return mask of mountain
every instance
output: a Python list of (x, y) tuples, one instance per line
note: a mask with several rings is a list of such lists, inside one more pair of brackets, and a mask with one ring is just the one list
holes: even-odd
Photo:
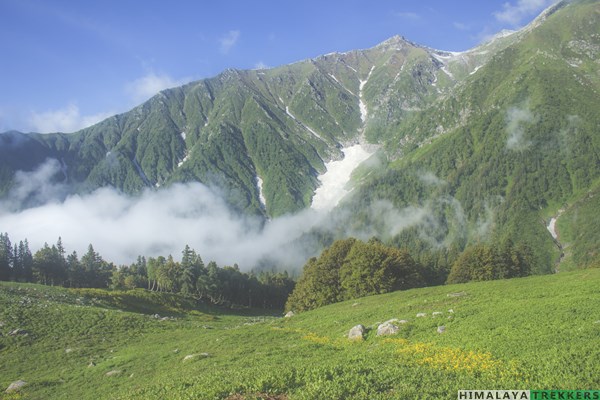
[[(177, 182), (198, 181), (221, 189), (229, 204), (239, 212), (271, 218), (309, 207), (327, 163), (344, 157), (344, 150), (355, 143), (377, 145), (377, 161), (354, 171), (354, 189), (337, 210), (344, 220), (344, 229), (367, 230), (401, 246), (427, 252), (445, 249), (453, 253), (472, 243), (489, 240), (526, 241), (534, 250), (539, 272), (549, 272), (560, 259), (565, 266), (598, 264), (600, 237), (593, 227), (597, 221), (600, 162), (599, 112), (600, 4), (596, 1), (557, 2), (519, 32), (503, 32), (479, 47), (459, 54), (423, 47), (397, 36), (369, 49), (332, 54), (272, 69), (242, 71), (230, 69), (215, 77), (163, 91), (139, 107), (72, 134), (39, 135), (10, 132), (0, 135), (0, 196), (7, 196), (17, 183), (18, 171), (34, 171), (49, 158), (60, 161), (53, 180), (65, 183), (71, 192), (83, 192), (110, 185), (133, 195), (149, 187), (164, 187)], [(558, 237), (554, 238), (547, 226), (560, 212)], [(396, 209), (396, 219), (385, 212)]]
[[(364, 136), (375, 142), (389, 135), (406, 116), (423, 108), (458, 81), (453, 75), (462, 76), (487, 57), (483, 51), (452, 59), (448, 69), (446, 61), (452, 54), (422, 47), (396, 36), (371, 49), (332, 54), (273, 69), (244, 71), (228, 70), (214, 78), (193, 82), (178, 88), (165, 90), (132, 111), (112, 117), (91, 127), (72, 134), (25, 135), (14, 132), (3, 135), (2, 157), (0, 163), (2, 193), (6, 194), (11, 188), (11, 178), (17, 170), (34, 170), (47, 158), (59, 159), (67, 171), (66, 179), (77, 191), (89, 190), (108, 185), (133, 194), (147, 187), (159, 187), (175, 182), (198, 181), (223, 188), (233, 206), (248, 212), (275, 216), (307, 207), (318, 184), (317, 176), (325, 170), (325, 162), (343, 157), (341, 150), (347, 144), (365, 140)], [(257, 177), (262, 181), (266, 205), (261, 205)]]

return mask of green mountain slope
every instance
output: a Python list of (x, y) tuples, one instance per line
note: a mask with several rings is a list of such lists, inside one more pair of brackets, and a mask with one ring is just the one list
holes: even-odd
[[(417, 229), (392, 239), (403, 245), (426, 242), (433, 248), (442, 244), (457, 243), (461, 246), (491, 239), (528, 242), (537, 254), (538, 272), (549, 272), (559, 258), (560, 251), (546, 226), (559, 208), (576, 206), (597, 187), (600, 171), (599, 63), (600, 37), (596, 28), (600, 22), (600, 3), (584, 2), (561, 7), (558, 11), (546, 13), (518, 35), (518, 40), (496, 54), (484, 65), (466, 78), (452, 93), (437, 100), (430, 108), (403, 120), (396, 132), (385, 140), (390, 154), (401, 154), (384, 169), (375, 172), (356, 193), (349, 206), (364, 219), (364, 225), (373, 223), (366, 210), (382, 199), (391, 200), (398, 208), (416, 204), (429, 207), (435, 216), (433, 228), (430, 220), (424, 221), (425, 229)], [(573, 259), (587, 259), (581, 265), (598, 265), (598, 256), (589, 245), (580, 246), (573, 244)], [(559, 229), (591, 236), (587, 242), (597, 243), (596, 234), (587, 229), (583, 232), (574, 218), (566, 219), (558, 224)], [(587, 212), (591, 224), (598, 224), (598, 218)], [(563, 239), (577, 241), (574, 236)]]
[[(244, 313), (231, 314), (217, 309), (198, 308), (176, 296), (138, 291), (127, 292), (79, 291), (13, 283), (0, 283), (0, 387), (3, 391), (13, 381), (23, 380), (29, 383), (17, 394), (0, 394), (6, 399), (72, 398), (89, 399), (150, 399), (169, 398), (234, 399), (269, 398), (288, 399), (404, 399), (408, 398), (455, 399), (459, 389), (597, 389), (600, 383), (600, 353), (597, 347), (600, 268), (556, 275), (415, 289), (340, 303), (286, 318)], [(393, 318), (407, 321), (394, 336), (376, 337), (377, 324)], [(364, 341), (352, 342), (346, 338), (350, 328), (360, 323), (369, 328)], [(446, 327), (444, 333), (436, 333), (440, 326)]]
[[(34, 170), (46, 157), (59, 159), (67, 166), (69, 182), (79, 191), (111, 185), (128, 193), (137, 193), (146, 187), (159, 187), (175, 182), (198, 181), (223, 188), (231, 205), (242, 211), (275, 216), (309, 206), (325, 162), (343, 156), (340, 150), (344, 145), (358, 141), (365, 133), (372, 142), (387, 137), (407, 114), (421, 109), (440, 94), (440, 89), (451, 87), (455, 80), (446, 79), (432, 85), (442, 64), (430, 54), (443, 52), (422, 48), (398, 36), (370, 49), (332, 54), (273, 69), (248, 71), (228, 70), (216, 77), (165, 90), (132, 111), (112, 117), (96, 125), (73, 134), (29, 135), (20, 148), (25, 153), (36, 147), (42, 155), (20, 163), (7, 155), (15, 152), (14, 147), (0, 146), (3, 192), (11, 188), (11, 178), (17, 170)], [(266, 206), (260, 204), (256, 177), (262, 179)]]
[[(65, 180), (76, 193), (110, 185), (130, 195), (175, 183), (197, 181), (220, 188), (229, 204), (239, 212), (270, 218), (309, 207), (326, 162), (343, 156), (343, 147), (361, 141), (381, 145), (382, 165), (357, 171), (353, 196), (346, 201), (342, 227), (372, 232), (396, 244), (421, 252), (445, 249), (454, 255), (469, 244), (489, 240), (525, 241), (536, 251), (537, 272), (552, 271), (568, 244), (559, 241), (591, 236), (586, 245), (572, 244), (567, 255), (588, 265), (597, 265), (600, 256), (592, 250), (598, 234), (591, 229), (577, 227), (576, 209), (600, 182), (600, 141), (599, 128), (600, 54), (600, 6), (598, 1), (558, 2), (520, 32), (501, 34), (489, 42), (464, 53), (451, 53), (419, 46), (397, 36), (369, 49), (332, 54), (272, 69), (246, 71), (228, 70), (215, 77), (163, 91), (139, 107), (73, 134), (27, 135), (13, 132), (2, 134), (0, 149), (0, 195), (6, 196), (15, 185), (18, 170), (33, 171), (47, 158), (59, 159), (62, 169), (53, 179)], [(421, 211), (425, 215), (407, 226), (383, 214), (390, 208)], [(561, 207), (572, 211), (556, 224), (564, 233), (556, 243), (546, 226)]]

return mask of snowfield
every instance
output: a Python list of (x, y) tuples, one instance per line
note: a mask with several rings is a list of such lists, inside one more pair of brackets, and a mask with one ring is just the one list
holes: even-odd
[(364, 161), (368, 159), (373, 153), (367, 151), (360, 143), (352, 146), (341, 149), (345, 157), (341, 160), (337, 160), (326, 163), (326, 172), (318, 177), (322, 185), (316, 189), (311, 208), (326, 211), (334, 208), (344, 196), (351, 191), (347, 186), (350, 180), (352, 172)]

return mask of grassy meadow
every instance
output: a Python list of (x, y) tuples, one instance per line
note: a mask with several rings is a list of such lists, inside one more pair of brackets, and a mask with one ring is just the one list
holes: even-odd
[[(179, 296), (142, 291), (114, 292), (99, 290), (72, 290), (27, 284), (0, 282), (0, 399), (406, 399), (411, 398), (454, 399), (459, 389), (600, 389), (600, 268), (553, 275), (415, 289), (340, 303), (286, 318), (253, 310), (229, 310), (197, 305)], [(396, 336), (376, 337), (377, 324), (394, 318), (407, 321)], [(363, 341), (349, 341), (345, 335), (357, 323), (370, 328)], [(8, 394), (3, 391), (17, 379), (28, 382), (21, 390)], [(444, 333), (437, 333), (440, 326), (446, 327)]]

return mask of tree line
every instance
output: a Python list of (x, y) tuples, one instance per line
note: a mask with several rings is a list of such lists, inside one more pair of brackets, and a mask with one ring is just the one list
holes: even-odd
[(0, 234), (0, 280), (36, 283), (74, 288), (104, 288), (118, 290), (141, 288), (153, 291), (177, 293), (203, 301), (226, 306), (256, 307), (282, 309), (295, 283), (286, 272), (259, 271), (242, 272), (237, 265), (219, 267), (216, 262), (212, 261), (205, 265), (200, 255), (186, 245), (182, 253), (181, 261), (176, 261), (172, 255), (146, 258), (140, 255), (134, 264), (118, 266), (105, 260), (90, 244), (86, 253), (80, 258), (75, 250), (67, 255), (60, 236), (52, 246), (46, 244), (33, 254), (26, 239), (12, 245), (8, 234)]
[[(337, 302), (366, 296), (419, 287), (439, 285), (439, 277), (435, 265), (427, 265), (411, 256), (408, 251), (385, 245), (376, 238), (365, 242), (352, 238), (336, 241), (317, 258), (311, 258), (304, 267), (303, 272), (286, 304), (286, 309), (296, 311), (306, 311)], [(534, 257), (529, 247), (521, 243), (517, 245), (508, 240), (500, 244), (477, 244), (470, 246), (453, 260), (446, 280), (447, 284), (520, 277), (531, 274)], [(437, 263), (430, 258), (429, 262)]]

